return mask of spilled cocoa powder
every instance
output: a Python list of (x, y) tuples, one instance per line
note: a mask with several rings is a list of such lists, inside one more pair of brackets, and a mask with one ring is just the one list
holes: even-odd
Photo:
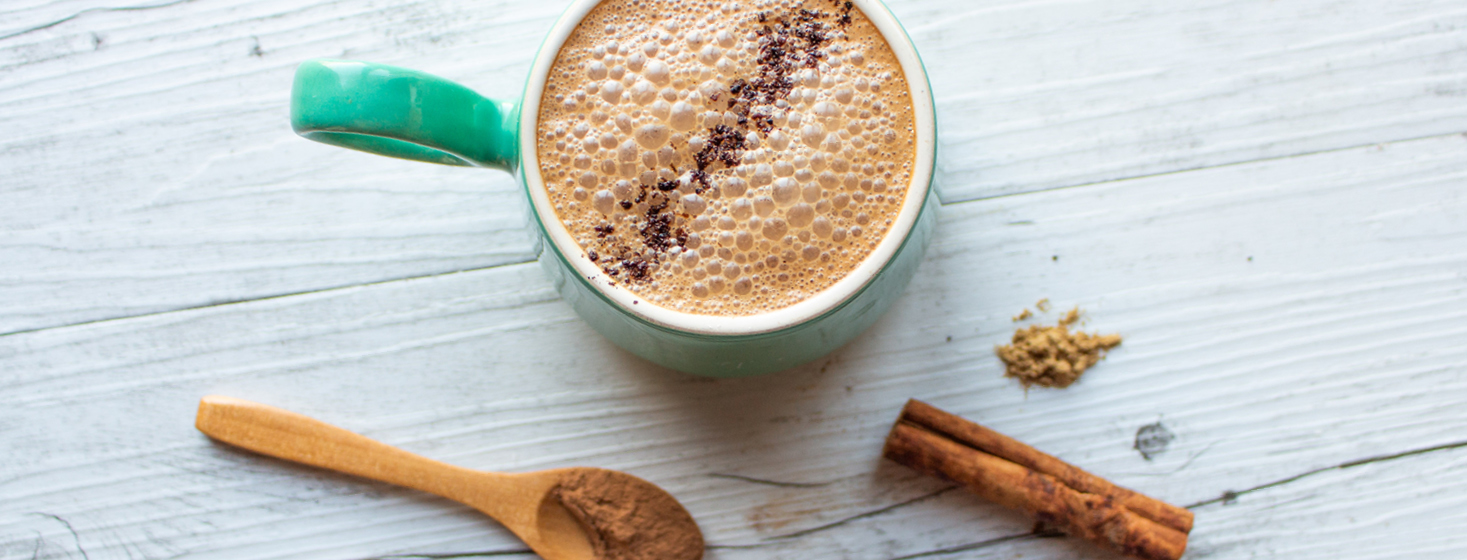
[[(1088, 369), (1102, 359), (1107, 351), (1121, 344), (1122, 338), (1118, 334), (1100, 335), (1070, 331), (1070, 327), (1080, 320), (1081, 311), (1077, 308), (1070, 310), (1055, 326), (1033, 325), (1015, 332), (1009, 345), (996, 346), (995, 352), (1006, 365), (1006, 377), (1017, 378), (1026, 390), (1035, 385), (1053, 388), (1064, 388), (1075, 382)], [(1042, 311), (1048, 308), (1048, 300), (1041, 300), (1039, 307)], [(1015, 321), (1026, 318), (1031, 313), (1026, 309)]]
[(692, 517), (673, 497), (652, 484), (626, 474), (602, 469), (585, 468), (572, 470), (561, 478), (553, 494), (586, 529), (597, 560), (696, 560), (702, 557), (704, 546), (702, 535)]

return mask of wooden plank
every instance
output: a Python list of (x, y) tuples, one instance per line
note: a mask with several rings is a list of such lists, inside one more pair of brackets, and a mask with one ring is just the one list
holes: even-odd
[(1274, 2), (1267, 0), (996, 1), (958, 4), (934, 1), (892, 4), (932, 68), (930, 75), (940, 111), (943, 200), (965, 200), (1328, 150), (1467, 130), (1467, 25), (1467, 12), (1459, 2), (1428, 0), (1397, 2)]
[[(1457, 409), (1467, 394), (1467, 300), (1466, 137), (1444, 137), (944, 206), (939, 235), (909, 292), (874, 329), (832, 356), (805, 368), (765, 378), (714, 381), (659, 370), (614, 348), (585, 327), (548, 287), (536, 265), (518, 265), (0, 337), (0, 429), (9, 452), (0, 461), (0, 558), (129, 557), (338, 558), (519, 549), (512, 536), (464, 508), (411, 492), (306, 469), (212, 445), (190, 426), (197, 397), (214, 392), (294, 409), (438, 459), (476, 468), (521, 471), (572, 464), (625, 469), (663, 485), (686, 503), (714, 545), (709, 558), (896, 558), (1022, 534), (1029, 522), (878, 458), (882, 438), (906, 398), (917, 397), (995, 428), (1126, 487), (1197, 509), (1196, 554), (1225, 558), (1270, 552), (1308, 558), (1418, 553), (1459, 556), (1467, 542), (1449, 535), (1461, 522), (1467, 448), (1455, 447), (1337, 470), (1343, 463), (1467, 441), (1467, 422)], [(1009, 317), (1044, 296), (1061, 309), (1077, 304), (1089, 311), (1086, 328), (1125, 335), (1124, 345), (1067, 391), (1023, 390), (1001, 374), (991, 349), (1016, 327)], [(1076, 542), (1002, 541), (942, 557), (1097, 555)], [(1147, 461), (1131, 448), (1137, 428), (1158, 421), (1176, 436), (1168, 450)], [(1216, 500), (1227, 491), (1241, 492), (1230, 506)], [(1371, 523), (1408, 524), (1401, 532)]]
[[(561, 6), (518, 2), (394, 2), (380, 7), (351, 2), (189, 2), (134, 12), (94, 11), (48, 29), (0, 41), (0, 122), (6, 122), (0, 145), (0, 191), (8, 202), (0, 210), (0, 333), (528, 261), (534, 253), (516, 183), (506, 173), (401, 162), (319, 145), (296, 137), (288, 127), (288, 95), (295, 64), (310, 57), (360, 58), (411, 66), (453, 77), (491, 96), (516, 97), (539, 38), (557, 15)], [(0, 18), (0, 32), (55, 20), (82, 9), (76, 4), (21, 5)]]
[[(0, 10), (0, 37), (75, 16), (52, 27), (0, 39), (0, 197), (0, 332), (12, 332), (526, 261), (532, 251), (513, 182), (501, 174), (385, 160), (302, 142), (285, 127), (286, 92), (295, 63), (316, 56), (359, 58), (411, 66), (459, 80), (490, 95), (514, 97), (533, 50), (565, 2), (394, 1), (388, 2), (210, 0), (132, 11), (92, 9), (129, 4), (89, 2), (6, 3)], [(1461, 103), (1467, 56), (1467, 15), (1451, 0), (1267, 2), (1163, 2), (1159, 0), (956, 3), (949, 0), (893, 1), (929, 64), (942, 121), (939, 181), (948, 200), (959, 201), (1467, 130), (1467, 104)]]

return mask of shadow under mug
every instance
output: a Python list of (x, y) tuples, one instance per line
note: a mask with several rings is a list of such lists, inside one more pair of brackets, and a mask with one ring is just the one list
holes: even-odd
[(520, 101), (491, 100), (451, 81), (414, 70), (363, 62), (320, 59), (305, 62), (297, 69), (292, 95), (292, 122), (295, 132), (314, 141), (387, 156), (442, 164), (494, 168), (517, 174), (530, 202), (533, 226), (540, 238), (539, 260), (562, 296), (597, 332), (635, 355), (673, 369), (710, 377), (742, 377), (783, 370), (810, 362), (842, 346), (872, 325), (901, 293), (918, 266), (934, 228), (937, 201), (931, 188), (936, 146), (935, 116), (929, 84), (914, 46), (893, 15), (877, 0), (852, 0), (884, 36), (903, 68), (913, 106), (916, 140), (912, 179), (903, 205), (885, 237), (862, 263), (831, 287), (789, 307), (756, 315), (725, 317), (684, 313), (651, 304), (608, 278), (585, 254), (556, 216), (540, 173), (535, 146), (539, 105), (550, 67), (567, 37), (600, 0), (577, 0), (559, 19), (537, 52)]

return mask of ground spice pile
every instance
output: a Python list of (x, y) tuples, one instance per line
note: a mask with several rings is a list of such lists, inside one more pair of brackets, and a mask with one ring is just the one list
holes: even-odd
[[(1072, 384), (1088, 369), (1104, 357), (1105, 352), (1121, 344), (1122, 338), (1118, 334), (1100, 335), (1070, 331), (1070, 327), (1079, 321), (1081, 313), (1077, 307), (1070, 311), (1054, 326), (1034, 325), (1015, 331), (1010, 344), (995, 347), (996, 354), (1006, 365), (1006, 377), (1017, 378), (1026, 390), (1035, 385), (1054, 388), (1063, 388)], [(1019, 317), (1026, 318), (1031, 315), (1027, 309)], [(1041, 301), (1041, 310), (1046, 307), (1047, 301)]]
[(696, 560), (702, 557), (705, 548), (702, 536), (690, 514), (672, 497), (651, 484), (621, 473), (591, 468), (575, 469), (563, 476), (553, 491), (555, 496), (578, 521), (586, 528), (597, 560)]

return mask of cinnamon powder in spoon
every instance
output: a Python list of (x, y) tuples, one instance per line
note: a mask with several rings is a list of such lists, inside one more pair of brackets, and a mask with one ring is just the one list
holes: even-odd
[(673, 498), (650, 484), (629, 484), (628, 476), (598, 469), (578, 469), (563, 476), (554, 492), (556, 497), (587, 530), (597, 560), (633, 560), (696, 559), (702, 556), (704, 545), (700, 532), (685, 530), (693, 521), (685, 509)]

